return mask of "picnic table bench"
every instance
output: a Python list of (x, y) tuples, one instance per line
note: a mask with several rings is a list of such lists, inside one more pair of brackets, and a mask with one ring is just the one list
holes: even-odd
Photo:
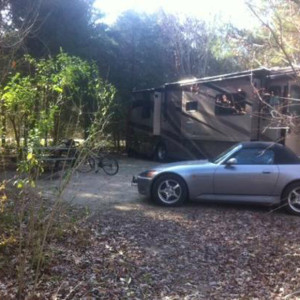
[(74, 163), (77, 158), (78, 149), (74, 146), (69, 147), (65, 146), (59, 146), (61, 145), (57, 146), (43, 147), (38, 147), (34, 149), (36, 158), (43, 163), (53, 163), (55, 169), (59, 169), (60, 162), (67, 162)]

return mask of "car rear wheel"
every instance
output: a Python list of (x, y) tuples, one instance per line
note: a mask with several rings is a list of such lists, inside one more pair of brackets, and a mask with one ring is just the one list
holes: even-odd
[(291, 213), (293, 214), (300, 215), (300, 182), (296, 182), (288, 186), (283, 194), (282, 200), (285, 205), (286, 210)]
[(152, 192), (152, 197), (155, 202), (162, 205), (167, 206), (175, 206), (180, 205), (186, 201), (187, 197), (187, 188), (185, 183), (182, 178), (174, 174), (166, 174), (161, 176), (154, 182)]

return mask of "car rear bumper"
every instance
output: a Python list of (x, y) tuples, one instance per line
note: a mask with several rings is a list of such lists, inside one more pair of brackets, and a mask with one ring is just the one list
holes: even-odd
[(138, 176), (133, 176), (131, 184), (135, 186), (137, 186), (138, 190), (139, 193), (148, 197), (150, 197), (151, 191), (151, 178), (147, 178)]

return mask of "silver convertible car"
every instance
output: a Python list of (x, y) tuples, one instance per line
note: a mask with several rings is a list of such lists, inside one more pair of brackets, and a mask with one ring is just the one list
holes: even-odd
[(282, 205), (290, 212), (300, 215), (300, 159), (289, 149), (279, 144), (268, 142), (245, 142), (236, 145), (212, 160), (203, 160), (172, 163), (157, 166), (138, 175), (133, 177), (133, 183), (137, 184), (139, 193), (149, 197), (158, 203), (167, 206), (172, 206), (181, 204), (190, 199), (225, 201), (232, 202), (259, 203), (270, 205)]

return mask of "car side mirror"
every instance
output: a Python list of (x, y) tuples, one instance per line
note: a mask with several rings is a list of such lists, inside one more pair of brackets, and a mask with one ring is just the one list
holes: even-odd
[(227, 165), (225, 166), (231, 166), (237, 164), (237, 159), (235, 158), (229, 158), (231, 159), (227, 160), (225, 164)]

